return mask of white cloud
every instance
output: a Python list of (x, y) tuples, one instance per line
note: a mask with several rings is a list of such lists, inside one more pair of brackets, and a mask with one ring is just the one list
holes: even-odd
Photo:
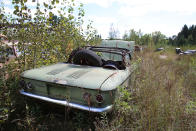
[(38, 2), (33, 2), (30, 0), (28, 0), (26, 4), (29, 8), (29, 6), (32, 7), (36, 7), (37, 3)]
[(12, 9), (8, 7), (4, 7), (4, 8), (5, 13), (9, 14), (7, 13), (12, 13), (14, 11)]
[(116, 18), (112, 17), (106, 17), (92, 16), (88, 16), (88, 19), (93, 21), (94, 23), (101, 24), (107, 24), (116, 23), (117, 22)]
[(148, 12), (146, 10), (140, 7), (139, 8), (137, 7), (124, 6), (120, 8), (118, 12), (119, 15), (124, 16), (142, 16), (146, 14)]
[[(96, 26), (96, 28), (98, 32), (98, 34), (101, 34), (104, 39), (108, 38), (108, 35), (109, 29), (112, 23), (117, 23), (117, 19), (113, 17), (108, 17), (92, 16), (86, 16), (85, 18), (86, 22), (87, 20), (91, 20), (94, 22), (92, 23), (95, 28)], [(115, 24), (114, 27), (116, 28)]]
[[(165, 24), (161, 24), (157, 23), (158, 24), (153, 24), (149, 23), (149, 24), (138, 25), (139, 29), (140, 28), (142, 32), (147, 33), (151, 33), (155, 31), (161, 31), (161, 33), (165, 34), (167, 36), (171, 36), (178, 33), (180, 30), (180, 28), (177, 28), (180, 26), (173, 26)], [(139, 30), (138, 27), (137, 30)]]
[[(100, 33), (102, 37), (104, 39), (108, 39), (109, 38), (110, 24), (106, 25), (107, 24), (103, 25), (105, 24), (101, 25), (96, 25), (96, 27), (99, 35)], [(123, 30), (120, 28), (114, 25), (115, 30), (120, 31), (118, 32), (121, 33), (121, 31), (124, 31), (124, 28)], [(119, 35), (120, 39), (121, 38), (121, 34), (120, 34)]]
[(11, 0), (2, 0), (3, 4), (7, 5), (11, 5), (12, 4)]
[(124, 5), (120, 7), (119, 12), (120, 15), (129, 16), (142, 16), (148, 14), (148, 13), (164, 11), (169, 12), (173, 12), (184, 15), (184, 14), (188, 15), (196, 12), (196, 7), (195, 9), (196, 1), (194, 0), (171, 0), (150, 0), (147, 1), (143, 0), (137, 0), (137, 2), (135, 2), (131, 0), (121, 0), (123, 1), (118, 0), (118, 2), (123, 4)]
[[(127, 23), (122, 24), (122, 22), (117, 20), (114, 23), (114, 27), (116, 30), (117, 28), (120, 33), (120, 37), (122, 38), (122, 35), (123, 37), (125, 31), (129, 31), (131, 29), (135, 29), (133, 30), (139, 31), (141, 28), (142, 33), (151, 33), (155, 31), (159, 31), (169, 37), (170, 36), (172, 36), (178, 33), (181, 29), (183, 25), (179, 23), (174, 25), (172, 24), (164, 24), (164, 22), (162, 23), (157, 23), (155, 24), (150, 22), (146, 23), (147, 22), (141, 22), (143, 19), (130, 20), (127, 19)], [(103, 39), (108, 38), (109, 31), (111, 23), (107, 22), (106, 23), (102, 22), (98, 23), (99, 20), (94, 23), (93, 22), (94, 28), (95, 26), (98, 31), (98, 34), (101, 34)], [(110, 18), (110, 20), (111, 22), (113, 18)]]
[(175, 12), (181, 14), (191, 14), (196, 12), (196, 7), (195, 9), (196, 1), (196, 0), (75, 0), (78, 2), (85, 3), (83, 4), (88, 4), (93, 3), (105, 8), (107, 8), (113, 4), (115, 2), (119, 4), (119, 14), (129, 16), (141, 16), (151, 12), (164, 11), (171, 12)]
[(101, 35), (103, 39), (107, 39), (108, 38), (109, 26), (107, 25), (100, 25), (96, 26), (96, 27), (98, 31), (98, 34), (102, 34)]
[(93, 4), (91, 3), (96, 4), (102, 7), (107, 8), (115, 1), (117, 0), (76, 0), (76, 2), (77, 2), (85, 4)]

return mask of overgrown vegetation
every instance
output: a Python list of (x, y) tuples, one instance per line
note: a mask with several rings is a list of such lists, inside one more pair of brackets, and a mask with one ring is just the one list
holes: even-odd
[(193, 25), (189, 27), (185, 24), (182, 29), (178, 34), (177, 36), (172, 36), (174, 37), (169, 38), (169, 44), (180, 46), (187, 45), (196, 45), (196, 26), (194, 25)]
[[(103, 126), (102, 124), (97, 124), (96, 127), (101, 130), (166, 130), (196, 130), (196, 98), (195, 96), (196, 92), (195, 88), (196, 82), (195, 80), (196, 76), (196, 62), (195, 64), (196, 59), (195, 56), (177, 56), (174, 52), (174, 47), (172, 52), (169, 50), (161, 52), (153, 52), (153, 50), (148, 48), (143, 52), (136, 55), (134, 62), (138, 63), (138, 68), (131, 77), (131, 83), (130, 87), (121, 90), (122, 95), (117, 102), (116, 108), (114, 112), (114, 118), (107, 124)], [(159, 55), (164, 55), (168, 57), (165, 59), (163, 59)]]
[[(140, 31), (142, 30), (136, 31), (134, 29), (130, 29), (129, 31), (124, 33), (123, 38), (125, 40), (130, 41), (136, 41), (134, 42), (138, 45), (159, 46), (171, 45), (176, 46), (187, 46), (192, 45), (192, 46), (196, 45), (196, 26), (194, 25), (187, 27), (187, 25), (184, 25), (182, 29), (178, 34), (176, 37), (175, 35), (173, 36), (168, 38), (163, 34), (159, 31), (154, 32), (149, 34), (144, 34)], [(115, 31), (113, 31), (113, 34), (115, 34)]]
[[(0, 130), (90, 130), (196, 130), (196, 80), (196, 56), (179, 56), (174, 53), (174, 47), (167, 45), (168, 41), (164, 35), (158, 32), (142, 35), (141, 31), (137, 32), (132, 30), (128, 34), (124, 36), (124, 40), (134, 40), (137, 44), (149, 46), (142, 52), (137, 52), (133, 58), (132, 63), (138, 67), (133, 73), (131, 77), (131, 84), (128, 88), (119, 87), (120, 96), (116, 101), (114, 110), (108, 114), (104, 113), (98, 114), (76, 110), (71, 108), (58, 107), (57, 105), (52, 105), (23, 97), (18, 92), (19, 88), (18, 86), (19, 74), (24, 70), (61, 61), (65, 61), (72, 49), (87, 44), (96, 44), (100, 42), (100, 38), (96, 36), (96, 32), (89, 23), (85, 33), (82, 28), (84, 12), (82, 5), (75, 7), (73, 2), (52, 0), (48, 3), (39, 3), (36, 1), (31, 3), (36, 4), (36, 13), (32, 14), (29, 10), (27, 0), (13, 0), (13, 4), (15, 9), (14, 15), (6, 15), (3, 4), (0, 9), (0, 33), (6, 35), (10, 41), (18, 40), (14, 44), (22, 54), (15, 60), (4, 63), (0, 70)], [(159, 52), (154, 52), (155, 46), (164, 46), (166, 50)], [(54, 13), (59, 3), (62, 8), (58, 15)], [(190, 46), (186, 46), (183, 48), (195, 48)], [(163, 60), (159, 55), (166, 56)], [(5, 44), (2, 40), (0, 45)]]
[(136, 45), (142, 45), (152, 47), (155, 45), (156, 46), (164, 46), (168, 44), (168, 40), (166, 36), (159, 31), (154, 32), (150, 34), (144, 34), (140, 31), (142, 30), (136, 31), (134, 29), (130, 29), (127, 33), (126, 31), (124, 35), (123, 34), (123, 39), (127, 41), (135, 41)]
[[(12, 118), (11, 118), (10, 114), (17, 112), (22, 106), (21, 110), (25, 110), (25, 107), (20, 105), (22, 100), (21, 101), (17, 99), (19, 94), (18, 93), (18, 84), (19, 74), (25, 70), (38, 67), (49, 64), (59, 62), (63, 62), (67, 61), (67, 56), (71, 53), (72, 49), (88, 44), (91, 45), (95, 45), (100, 42), (100, 38), (96, 36), (96, 31), (91, 25), (91, 21), (84, 30), (83, 26), (83, 18), (85, 14), (82, 4), (76, 6), (73, 1), (61, 0), (42, 1), (34, 0), (12, 0), (12, 6), (14, 9), (13, 14), (8, 14), (5, 9), (3, 4), (1, 1), (0, 12), (0, 33), (7, 37), (8, 41), (0, 40), (0, 57), (4, 56), (8, 56), (6, 51), (6, 47), (11, 43), (11, 47), (17, 49), (20, 54), (15, 60), (10, 60), (9, 62), (1, 63), (0, 64), (0, 124), (7, 122), (10, 123)], [(26, 111), (21, 113), (25, 114), (25, 119), (21, 116), (19, 117), (21, 125), (21, 127), (26, 127), (30, 126), (32, 120), (31, 117), (31, 111), (26, 105)], [(13, 118), (18, 118), (17, 113)], [(0, 128), (1, 129), (7, 129), (6, 128)]]
[[(73, 109), (60, 107), (52, 105), (46, 105), (40, 102), (29, 99), (22, 100), (22, 96), (13, 95), (18, 91), (15, 89), (16, 85), (10, 85), (9, 91), (13, 91), (8, 98), (11, 100), (14, 111), (9, 111), (9, 119), (2, 125), (2, 129), (17, 130), (51, 130), (55, 129), (62, 130), (88, 130), (92, 129), (101, 130), (196, 130), (196, 92), (195, 88), (196, 82), (195, 80), (196, 76), (196, 61), (195, 56), (179, 56), (175, 54), (173, 46), (173, 50), (168, 50), (160, 52), (155, 52), (151, 49), (147, 48), (143, 52), (135, 54), (134, 60), (132, 62), (133, 64), (138, 66), (138, 67), (131, 76), (131, 84), (128, 88), (119, 87), (120, 96), (116, 101), (115, 109), (109, 114), (101, 113), (103, 114), (98, 114), (76, 110)], [(162, 59), (159, 55), (166, 55), (167, 59)]]

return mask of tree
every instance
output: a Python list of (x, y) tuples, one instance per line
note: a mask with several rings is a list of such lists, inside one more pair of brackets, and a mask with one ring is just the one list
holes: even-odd
[[(10, 115), (9, 113), (14, 112), (16, 109), (15, 101), (10, 96), (11, 93), (14, 94), (19, 90), (17, 85), (19, 79), (18, 75), (22, 72), (27, 69), (39, 67), (43, 65), (47, 65), (53, 63), (60, 62), (65, 62), (73, 48), (74, 48), (88, 44), (98, 44), (94, 42), (101, 38), (96, 36), (96, 31), (89, 23), (87, 26), (87, 31), (83, 31), (83, 18), (85, 13), (82, 4), (76, 7), (74, 1), (62, 0), (50, 0), (46, 1), (36, 0), (12, 0), (12, 4), (14, 7), (14, 11), (10, 15), (6, 13), (4, 6), (0, 1), (0, 34), (6, 35), (9, 40), (17, 40), (18, 42), (15, 46), (21, 53), (20, 57), (15, 60), (18, 62), (12, 61), (2, 68), (0, 66), (0, 96), (4, 99), (0, 99), (0, 131), (2, 128), (1, 124), (7, 120)], [(6, 75), (8, 74), (13, 76), (7, 81)], [(37, 6), (32, 6), (27, 2), (33, 2)], [(35, 13), (33, 13), (33, 9), (37, 9)], [(2, 51), (2, 45), (0, 48), (0, 54)], [(0, 46), (2, 42), (0, 39)]]
[(180, 46), (189, 44), (192, 45), (196, 45), (196, 26), (194, 25), (193, 25), (189, 27), (185, 24), (182, 28), (182, 29), (175, 38), (170, 38), (169, 41), (170, 44)]
[(124, 35), (123, 34), (123, 39), (125, 40), (132, 41), (136, 41), (134, 42), (138, 45), (151, 45), (149, 46), (155, 45), (159, 45), (159, 44), (163, 45), (168, 43), (166, 36), (164, 35), (159, 31), (154, 32), (150, 34), (146, 34), (142, 35), (144, 34), (140, 31), (142, 30), (136, 31), (133, 29), (131, 29), (128, 34), (126, 31)]
[[(6, 29), (4, 34), (11, 36), (10, 38), (19, 40), (18, 48), (22, 53), (23, 60), (18, 63), (24, 63), (21, 65), (25, 65), (25, 67), (30, 68), (38, 66), (45, 64), (53, 63), (59, 61), (65, 61), (72, 49), (81, 46), (85, 45), (86, 43), (91, 44), (96, 44), (95, 41), (97, 41), (98, 37), (96, 37), (96, 30), (92, 27), (91, 23), (88, 24), (85, 32), (82, 26), (84, 22), (83, 19), (85, 13), (83, 9), (83, 4), (81, 4), (76, 8), (74, 1), (59, 0), (41, 1), (35, 0), (31, 2), (37, 3), (33, 7), (28, 4), (29, 0), (13, 0), (12, 3), (14, 7), (13, 16), (6, 19), (8, 24), (18, 25), (14, 27), (14, 31)], [(35, 7), (36, 12), (32, 15), (31, 10)], [(24, 49), (25, 43), (31, 43), (28, 47)], [(1, 20), (5, 18), (1, 12)], [(3, 8), (0, 9), (3, 10)]]
[(123, 40), (127, 40), (128, 42), (129, 38), (129, 35), (126, 30), (123, 36)]
[(166, 36), (161, 33), (160, 31), (157, 31), (152, 33), (152, 38), (155, 45), (160, 44), (167, 44), (166, 40)]
[(110, 25), (109, 36), (110, 41), (111, 40), (118, 39), (119, 37), (119, 33), (118, 29), (115, 29), (113, 24)]

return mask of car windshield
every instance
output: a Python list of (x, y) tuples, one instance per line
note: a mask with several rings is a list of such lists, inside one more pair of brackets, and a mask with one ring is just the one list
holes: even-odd
[(103, 60), (108, 61), (106, 60), (118, 61), (122, 61), (122, 55), (118, 54), (109, 53), (105, 52), (98, 52), (97, 55), (99, 55)]
[(124, 55), (130, 51), (127, 49), (122, 48), (110, 47), (90, 47), (89, 49), (97, 53), (97, 55), (101, 57), (101, 59), (105, 60), (105, 61), (109, 60), (116, 61), (123, 61), (123, 55)]

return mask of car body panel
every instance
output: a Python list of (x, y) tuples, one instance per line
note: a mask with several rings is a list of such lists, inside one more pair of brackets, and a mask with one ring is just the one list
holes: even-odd
[(196, 54), (196, 50), (188, 50), (183, 53), (185, 54)]
[[(116, 89), (108, 91), (102, 91), (98, 90), (88, 89), (83, 88), (74, 86), (57, 84), (56, 83), (52, 83), (41, 81), (24, 78), (24, 79), (26, 82), (27, 83), (31, 83), (32, 87), (33, 88), (27, 88), (20, 90), (24, 93), (22, 94), (30, 93), (28, 94), (32, 94), (42, 97), (40, 96), (48, 97), (52, 99), (59, 100), (63, 100), (68, 102), (75, 103), (87, 106), (103, 108), (104, 107), (110, 105), (114, 102), (116, 91)], [(97, 95), (100, 94), (103, 96), (104, 100), (101, 104), (97, 103), (96, 99), (96, 95)], [(85, 96), (85, 94), (89, 94), (89, 96)], [(85, 98), (86, 97), (88, 98)]]
[(189, 50), (183, 51), (179, 48), (176, 48), (176, 54), (183, 55), (183, 54), (188, 55), (196, 54), (196, 50)]
[(130, 75), (130, 71), (126, 70), (119, 70), (105, 69), (101, 67), (94, 67), (81, 65), (77, 65), (65, 63), (59, 63), (52, 65), (35, 69), (29, 70), (22, 73), (21, 76), (27, 78), (42, 81), (50, 82), (65, 85), (75, 86), (78, 87), (90, 89), (99, 89), (103, 91), (113, 90), (114, 89), (124, 81), (125, 81), (128, 76)]
[(130, 50), (131, 54), (133, 54), (134, 50), (135, 42), (134, 41), (130, 41), (116, 40), (103, 40), (100, 45), (100, 46), (109, 47), (113, 47), (124, 48)]

